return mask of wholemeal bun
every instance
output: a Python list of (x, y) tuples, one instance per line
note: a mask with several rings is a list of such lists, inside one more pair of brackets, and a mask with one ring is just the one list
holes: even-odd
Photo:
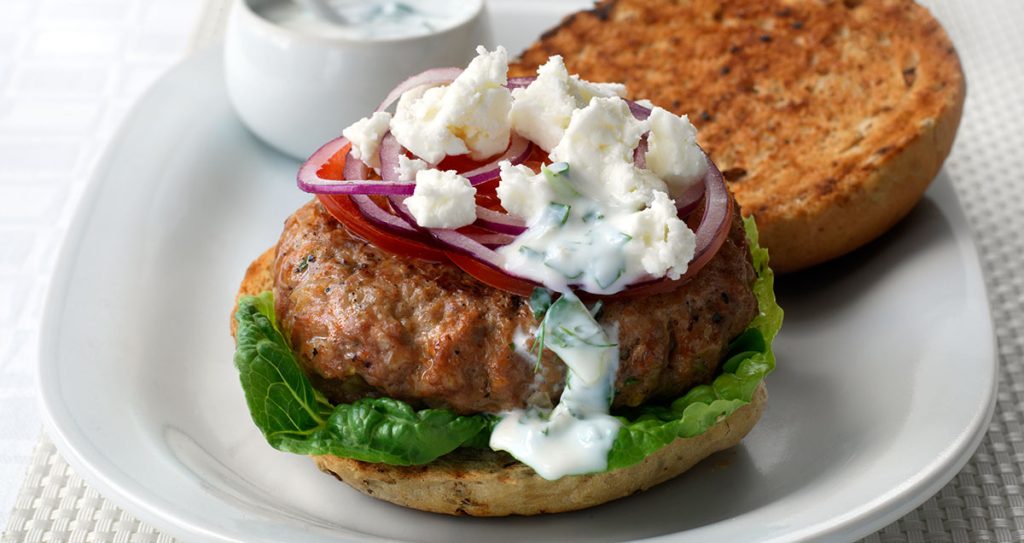
[[(697, 437), (676, 440), (632, 466), (603, 473), (566, 477), (553, 481), (544, 479), (506, 453), (487, 450), (458, 450), (428, 464), (419, 466), (397, 466), (364, 462), (333, 456), (313, 456), (319, 468), (367, 495), (400, 505), (426, 511), (456, 515), (489, 516), (528, 515), (569, 511), (591, 507), (645, 490), (679, 475), (713, 453), (735, 446), (753, 427), (761, 416), (767, 395), (763, 382), (753, 395), (753, 400)], [(249, 265), (237, 296), (252, 295), (272, 289), (275, 249), (271, 247)], [(232, 318), (232, 334), (236, 325)]]
[(756, 216), (762, 245), (769, 249), (775, 271), (793, 271), (840, 256), (877, 237), (906, 215), (921, 197), (948, 154), (959, 123), (965, 95), (965, 81), (956, 52), (944, 30), (926, 9), (909, 0), (734, 0), (605, 0), (592, 10), (571, 15), (525, 51), (509, 75), (530, 75), (553, 54), (563, 55), (568, 70), (589, 81), (625, 82), (630, 98), (646, 98), (679, 114), (687, 114), (699, 129), (698, 140), (721, 169), (745, 215)]
[(754, 394), (752, 401), (702, 434), (692, 438), (679, 438), (632, 466), (602, 473), (565, 477), (553, 481), (542, 478), (531, 469), (505, 453), (486, 450), (459, 450), (426, 465), (405, 467), (370, 463), (332, 456), (315, 456), (317, 466), (365, 494), (400, 505), (427, 511), (455, 515), (488, 516), (526, 515), (563, 512), (588, 508), (637, 493), (678, 476), (711, 454), (736, 446), (760, 418), (767, 395), (763, 382)]

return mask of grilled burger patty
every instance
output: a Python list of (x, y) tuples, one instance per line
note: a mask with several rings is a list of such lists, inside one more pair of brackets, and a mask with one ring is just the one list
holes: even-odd
[[(516, 337), (528, 336), (537, 324), (526, 299), (482, 284), (452, 265), (392, 255), (351, 235), (314, 199), (288, 218), (277, 248), (274, 273), (275, 310), (280, 324), (313, 384), (335, 402), (350, 402), (366, 396), (387, 396), (421, 406), (449, 408), (459, 413), (496, 412), (528, 405), (556, 404), (564, 383), (564, 365), (548, 351), (537, 369), (536, 360), (515, 347)], [(751, 288), (755, 278), (743, 229), (736, 212), (729, 236), (717, 254), (693, 280), (672, 292), (631, 300), (606, 300), (598, 321), (618, 324), (620, 356), (613, 407), (639, 405), (650, 400), (671, 399), (713, 378), (728, 342), (745, 329), (758, 310)]]

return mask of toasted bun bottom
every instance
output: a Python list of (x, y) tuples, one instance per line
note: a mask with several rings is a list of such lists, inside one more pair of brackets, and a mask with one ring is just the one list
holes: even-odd
[(369, 463), (332, 456), (313, 457), (317, 466), (365, 494), (400, 505), (426, 511), (455, 515), (488, 516), (531, 515), (571, 511), (591, 507), (634, 494), (678, 476), (711, 454), (735, 446), (750, 431), (761, 416), (767, 396), (763, 383), (756, 391), (752, 401), (699, 436), (676, 440), (632, 466), (603, 473), (565, 477), (552, 481), (544, 479), (528, 467), (506, 454), (485, 450), (457, 451), (426, 465), (405, 467)]
[[(455, 515), (488, 516), (528, 515), (571, 511), (591, 507), (645, 490), (679, 475), (713, 453), (735, 446), (754, 426), (762, 414), (767, 395), (763, 382), (755, 392), (751, 403), (742, 407), (699, 436), (676, 440), (632, 466), (603, 473), (565, 477), (552, 481), (542, 478), (530, 468), (504, 453), (487, 450), (458, 450), (429, 464), (418, 466), (398, 466), (370, 463), (328, 455), (312, 457), (319, 468), (367, 495), (400, 505), (425, 511)], [(272, 288), (273, 248), (264, 253), (249, 266), (237, 295), (254, 295)], [(232, 334), (236, 326), (232, 318)]]

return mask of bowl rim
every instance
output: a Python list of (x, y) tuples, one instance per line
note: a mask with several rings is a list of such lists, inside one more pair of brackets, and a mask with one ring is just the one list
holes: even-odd
[(359, 37), (339, 35), (329, 36), (304, 32), (277, 24), (259, 14), (251, 5), (254, 0), (234, 0), (232, 8), (232, 18), (253, 26), (260, 31), (288, 39), (319, 45), (333, 45), (342, 47), (385, 43), (389, 44), (414, 43), (428, 40), (448, 34), (460, 31), (471, 25), (482, 21), (486, 0), (465, 0), (459, 3), (471, 8), (465, 10), (464, 15), (449, 26), (439, 30), (406, 36), (373, 36)]

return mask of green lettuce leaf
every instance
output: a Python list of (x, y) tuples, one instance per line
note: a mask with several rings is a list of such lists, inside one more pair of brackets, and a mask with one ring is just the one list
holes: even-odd
[(261, 295), (241, 297), (235, 317), (237, 322), (235, 363), (253, 420), (271, 446), (283, 451), (309, 455), (329, 454), (371, 462), (404, 465), (427, 463), (462, 446), (485, 446), (495, 418), (485, 415), (458, 416), (444, 409), (415, 410), (404, 402), (386, 398), (368, 398), (349, 404), (331, 405), (312, 385), (301, 369), (287, 342), (275, 325), (272, 294), (264, 291)]
[(297, 363), (291, 350), (276, 326), (272, 293), (265, 292), (257, 296), (246, 297), (241, 300), (235, 316), (237, 323), (235, 361), (253, 420), (262, 431), (270, 444), (280, 449), (291, 441), (303, 442), (323, 424), (332, 407), (322, 395), (314, 389)]
[[(268, 292), (241, 298), (235, 316), (237, 322), (235, 362), (252, 418), (271, 446), (283, 451), (308, 455), (327, 454), (378, 463), (412, 465), (427, 463), (460, 447), (486, 447), (497, 417), (490, 415), (459, 416), (445, 409), (416, 410), (404, 402), (387, 398), (367, 398), (348, 404), (331, 405), (311, 384), (276, 324), (272, 294)], [(753, 288), (759, 304), (759, 312), (746, 331), (731, 342), (722, 373), (711, 384), (698, 386), (669, 405), (640, 408), (621, 418), (623, 423), (609, 456), (608, 470), (630, 466), (677, 438), (697, 436), (750, 401), (756, 387), (776, 363), (770, 346), (781, 325), (783, 313), (775, 301), (767, 251), (759, 246), (754, 219), (743, 219), (758, 277)]]
[(759, 312), (748, 328), (730, 343), (721, 374), (710, 384), (696, 387), (667, 407), (657, 406), (639, 408), (630, 413), (630, 418), (621, 417), (623, 424), (609, 454), (608, 470), (631, 466), (679, 437), (686, 438), (698, 435), (751, 401), (754, 391), (766, 375), (775, 368), (775, 360), (771, 345), (782, 323), (783, 312), (776, 302), (773, 289), (774, 275), (768, 264), (768, 251), (759, 245), (757, 228), (753, 218), (744, 218), (744, 225), (751, 251), (753, 266), (757, 276), (753, 289), (758, 302)]

